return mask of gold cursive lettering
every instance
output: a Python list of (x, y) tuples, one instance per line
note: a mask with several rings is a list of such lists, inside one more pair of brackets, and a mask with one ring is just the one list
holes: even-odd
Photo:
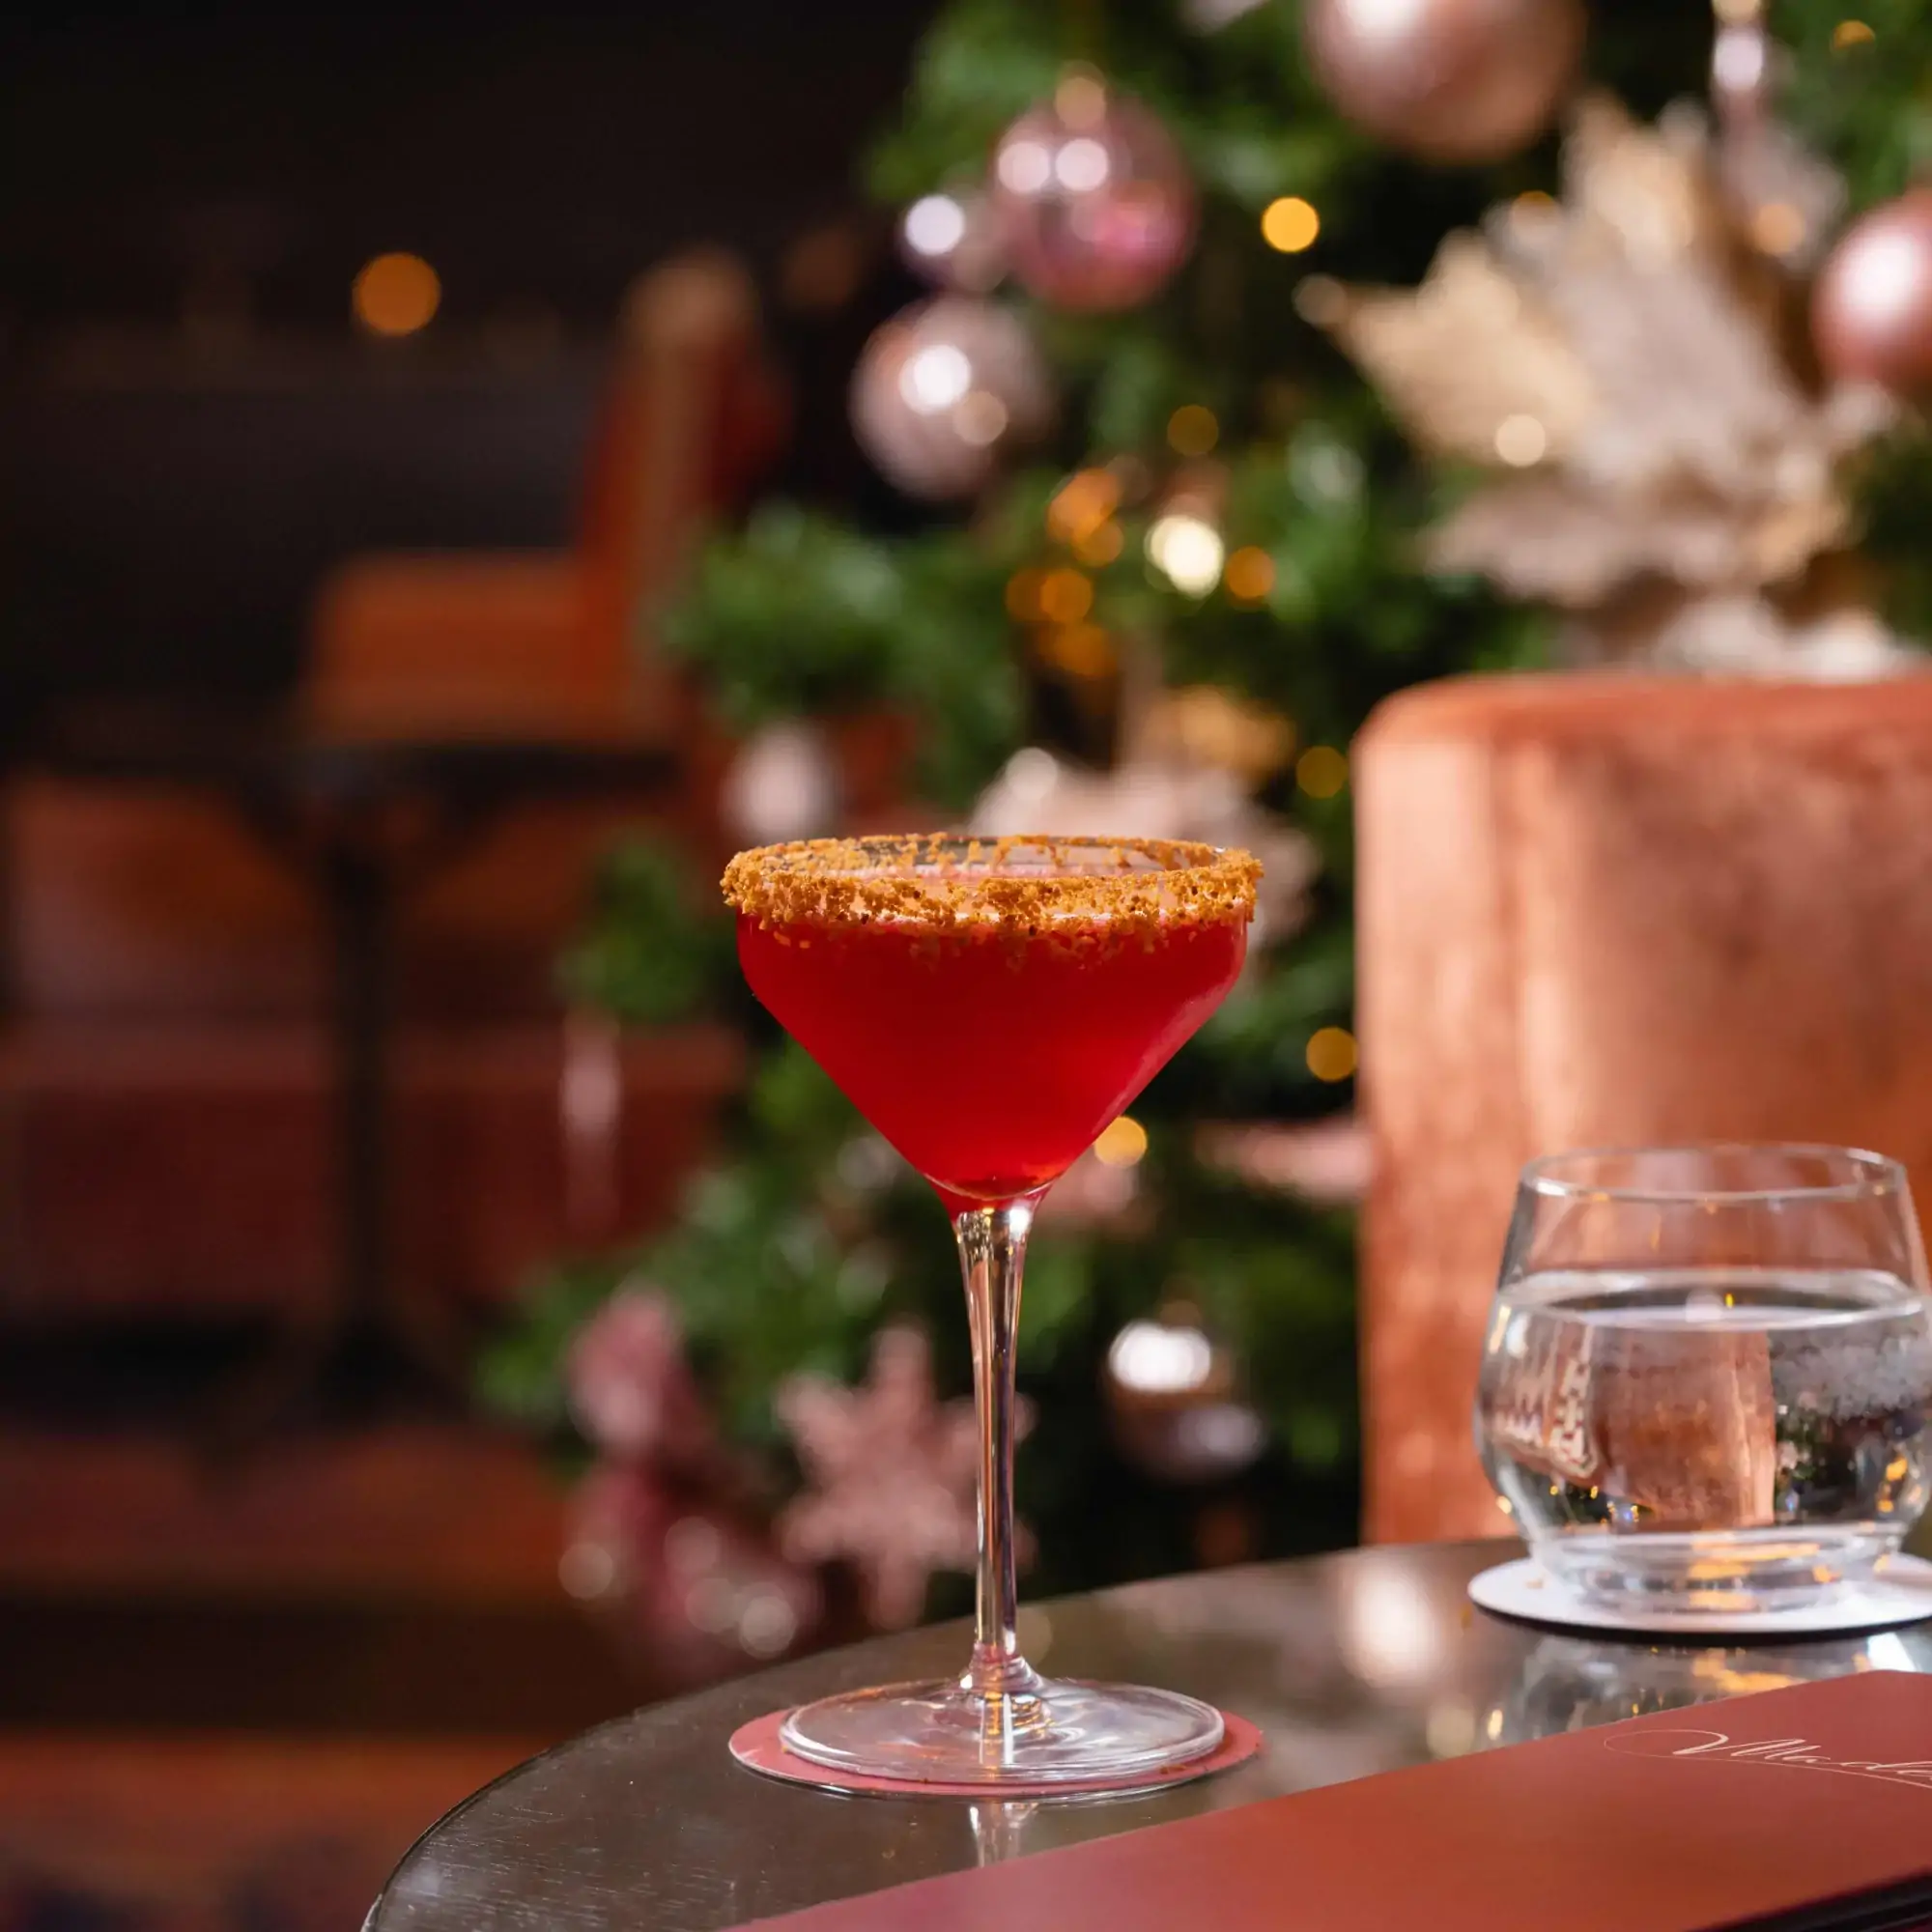
[(1727, 1733), (1685, 1727), (1646, 1727), (1619, 1737), (1615, 1728), (1605, 1734), (1605, 1747), (1623, 1755), (1680, 1758), (1713, 1757), (1858, 1776), (1932, 1791), (1932, 1760), (1885, 1761), (1833, 1756), (1805, 1738), (1792, 1737), (1764, 1740), (1736, 1740)]

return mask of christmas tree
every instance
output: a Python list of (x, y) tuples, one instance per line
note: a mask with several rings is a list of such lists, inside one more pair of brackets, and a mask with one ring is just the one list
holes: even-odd
[[(895, 721), (911, 728), (915, 827), (1153, 834), (1249, 846), (1269, 870), (1249, 972), (1225, 1006), (1049, 1198), (1030, 1253), (1019, 1372), (1034, 1416), (1018, 1494), (1037, 1546), (1033, 1594), (1351, 1540), (1355, 1512), (1350, 855), (1347, 745), (1378, 698), (1417, 679), (1589, 656), (1672, 657), (1721, 635), (1728, 668), (1786, 668), (1895, 646), (1866, 607), (1881, 581), (1909, 618), (1925, 608), (1914, 532), (1925, 466), (1853, 377), (1911, 389), (1932, 331), (1889, 335), (1850, 298), (1815, 354), (1792, 322), (1842, 213), (1898, 193), (1932, 138), (1912, 55), (1927, 39), (1908, 0), (1883, 0), (1863, 22), (1725, 0), (1715, 22), (1670, 0), (1491, 1), (1115, 0), (1107, 6), (950, 0), (921, 44), (902, 120), (872, 152), (868, 184), (938, 292), (878, 331), (853, 378), (854, 427), (881, 470), (911, 496), (949, 506), (910, 534), (870, 534), (812, 506), (768, 502), (708, 547), (660, 631), (741, 736), (740, 827), (751, 840), (848, 828), (802, 722)], [(651, 1528), (694, 1510), (738, 1526), (703, 1548), (770, 1628), (740, 1647), (771, 1655), (817, 1613), (764, 1535), (798, 1558), (843, 1554), (875, 1586), (911, 1505), (840, 1495), (838, 1535), (785, 1535), (828, 1520), (825, 1431), (867, 1428), (868, 1360), (916, 1394), (936, 1497), (923, 1547), (970, 1559), (969, 1463), (944, 1451), (970, 1371), (956, 1266), (930, 1195), (742, 992), (722, 910), (675, 854), (640, 846), (613, 861), (567, 979), (576, 1000), (635, 1023), (728, 1013), (756, 1044), (728, 1161), (696, 1180), (676, 1227), (639, 1253), (575, 1264), (545, 1284), (487, 1365), (486, 1393), (510, 1412), (583, 1435), (627, 1476), (630, 1575), (673, 1561)], [(1694, 326), (1714, 358), (1746, 372), (1685, 428), (1636, 407)], [(922, 1565), (867, 1593), (883, 1622), (919, 1608)], [(1909, 195), (1876, 219), (1932, 248)], [(1795, 477), (1763, 496), (1767, 437)], [(958, 1608), (964, 1580), (942, 1575), (925, 1607)], [(1629, 324), (1607, 349), (1589, 324), (1606, 314)], [(931, 1350), (907, 1366), (905, 1323)]]

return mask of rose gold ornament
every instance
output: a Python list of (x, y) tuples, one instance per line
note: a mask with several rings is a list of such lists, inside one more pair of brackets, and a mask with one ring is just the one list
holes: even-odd
[(1185, 161), (1160, 120), (1138, 102), (1112, 93), (1097, 76), (1078, 71), (1064, 80), (1050, 102), (1031, 110), (1010, 126), (994, 151), (991, 193), (1001, 219), (1013, 272), (1032, 294), (1061, 308), (1087, 311), (1120, 310), (1145, 302), (1164, 285), (1189, 254), (1196, 228), (1196, 196)]
[(1301, 26), (1308, 58), (1324, 88), (1347, 118), (1394, 147), (1436, 161), (1467, 162), (1493, 160), (1518, 152), (1544, 130), (1556, 111), (1576, 71), (1585, 34), (1581, 0), (1308, 0)]
[(1901, 396), (1922, 396), (1932, 388), (1932, 189), (1918, 188), (1869, 212), (1848, 230), (1827, 258), (1815, 290), (1812, 308), (1813, 339), (1827, 374), (1841, 382), (1866, 381)]
[(856, 435), (873, 464), (895, 485), (913, 495), (936, 499), (971, 496), (990, 479), (1001, 447), (1037, 439), (1052, 421), (1052, 391), (1043, 363), (1025, 326), (1010, 310), (980, 298), (948, 295), (915, 305), (883, 325), (868, 341), (854, 374), (849, 407)]
[(1227, 1478), (1252, 1463), (1264, 1450), (1268, 1434), (1261, 1417), (1242, 1398), (1234, 1353), (1208, 1331), (1198, 1311), (1183, 1302), (1165, 1306), (1153, 1319), (1130, 1321), (1112, 1340), (1102, 1372), (1102, 1389), (1116, 1444), (1124, 1459), (1154, 1478), (1172, 1483), (1197, 1483)]

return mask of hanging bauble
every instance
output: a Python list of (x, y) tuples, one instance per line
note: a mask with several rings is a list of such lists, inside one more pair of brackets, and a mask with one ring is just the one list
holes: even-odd
[(1024, 324), (1009, 309), (976, 298), (946, 295), (906, 309), (876, 330), (863, 352), (851, 388), (851, 414), (857, 437), (875, 466), (897, 486), (915, 496), (939, 498), (972, 496), (989, 480), (1000, 447), (1034, 440), (1048, 427), (1052, 414), (1052, 392), (1044, 364)]
[(1932, 388), (1932, 189), (1918, 187), (1867, 213), (1843, 235), (1827, 259), (1813, 294), (1812, 331), (1820, 361), (1827, 374), (1837, 381), (1873, 383), (1897, 395), (1921, 397)]
[(967, 294), (985, 294), (992, 290), (1006, 273), (1007, 259), (1001, 220), (985, 191), (977, 185), (955, 185), (927, 195), (910, 205), (899, 219), (897, 234), (901, 256), (915, 272), (933, 285)]
[(1301, 18), (1304, 43), (1311, 66), (1339, 109), (1356, 125), (1396, 148), (1435, 161), (1473, 162), (1497, 159), (1521, 150), (1549, 125), (1577, 71), (1586, 27), (1581, 0), (1308, 0)]
[(1255, 1462), (1265, 1446), (1266, 1430), (1260, 1416), (1239, 1396), (1237, 1372), (1231, 1350), (1208, 1334), (1197, 1310), (1185, 1303), (1173, 1303), (1152, 1319), (1128, 1321), (1110, 1344), (1103, 1370), (1103, 1388), (1116, 1445), (1125, 1459), (1150, 1475), (1174, 1483), (1200, 1483), (1233, 1476)]
[(1197, 215), (1196, 192), (1184, 160), (1165, 127), (1146, 106), (1111, 92), (1100, 78), (1082, 70), (1065, 78), (1051, 100), (1023, 114), (1001, 137), (993, 157), (992, 187), (1014, 274), (1033, 295), (1060, 308), (1087, 311), (1120, 310), (1145, 302), (1164, 285), (1185, 259), (1193, 242)]
[(725, 825), (734, 838), (748, 845), (775, 844), (826, 834), (836, 828), (840, 806), (838, 771), (823, 729), (810, 721), (793, 719), (763, 726), (739, 748), (724, 777), (720, 804)]

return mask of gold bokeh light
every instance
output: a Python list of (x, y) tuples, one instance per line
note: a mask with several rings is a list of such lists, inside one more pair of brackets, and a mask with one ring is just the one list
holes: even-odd
[(1041, 615), (1054, 623), (1065, 625), (1075, 624), (1086, 618), (1093, 606), (1094, 590), (1091, 581), (1080, 571), (1065, 568), (1049, 572), (1040, 582), (1037, 601)]
[(1309, 796), (1318, 799), (1333, 798), (1345, 787), (1348, 776), (1348, 762), (1344, 753), (1325, 745), (1314, 745), (1303, 752), (1296, 761), (1295, 776), (1297, 786)]
[(1049, 503), (1046, 520), (1050, 534), (1059, 541), (1070, 545), (1093, 533), (1111, 517), (1122, 499), (1119, 480), (1106, 469), (1094, 468), (1075, 471), (1057, 491)]
[(1129, 1116), (1122, 1115), (1102, 1131), (1094, 1144), (1093, 1151), (1096, 1159), (1106, 1166), (1121, 1168), (1134, 1166), (1146, 1155), (1149, 1142), (1145, 1128)]
[(1037, 621), (1043, 614), (1041, 604), (1041, 590), (1047, 573), (1037, 569), (1021, 569), (1008, 581), (1005, 597), (1008, 611), (1016, 620), (1025, 623)]
[(1355, 1072), (1357, 1065), (1357, 1045), (1353, 1035), (1344, 1028), (1330, 1026), (1318, 1029), (1308, 1040), (1305, 1052), (1306, 1065), (1318, 1080), (1331, 1084), (1347, 1080)]
[(1093, 567), (1103, 566), (1118, 559), (1124, 546), (1124, 538), (1120, 525), (1111, 519), (1073, 540), (1071, 548), (1076, 558), (1083, 564)]
[(434, 268), (420, 256), (406, 252), (387, 252), (370, 259), (357, 273), (352, 288), (352, 310), (357, 322), (371, 333), (387, 337), (398, 337), (417, 332), (430, 323), (440, 305), (441, 286)]
[(1168, 421), (1166, 435), (1170, 447), (1183, 457), (1195, 458), (1208, 455), (1219, 440), (1219, 424), (1213, 412), (1202, 405), (1189, 404), (1175, 410)]
[(1266, 552), (1256, 546), (1243, 546), (1229, 555), (1224, 571), (1223, 581), (1230, 597), (1238, 603), (1255, 604), (1263, 602), (1272, 589), (1276, 578), (1275, 564)]
[(1310, 247), (1318, 238), (1321, 228), (1320, 216), (1313, 205), (1301, 197), (1286, 196), (1272, 201), (1264, 212), (1261, 222), (1263, 237), (1269, 247), (1284, 253), (1299, 253)]

